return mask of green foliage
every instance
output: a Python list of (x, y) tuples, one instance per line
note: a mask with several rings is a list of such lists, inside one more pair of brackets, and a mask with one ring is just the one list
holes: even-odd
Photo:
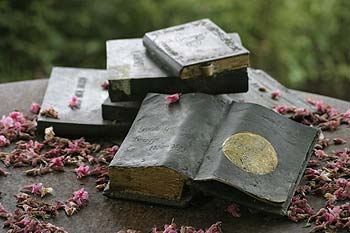
[(350, 83), (350, 54), (348, 38), (350, 34), (350, 0), (320, 0), (316, 1), (302, 0), (253, 0), (249, 1), (231, 0), (214, 1), (210, 0), (103, 0), (77, 0), (73, 1), (63, 0), (2, 0), (0, 6), (0, 82), (47, 77), (53, 65), (80, 67), (105, 68), (105, 41), (109, 39), (142, 37), (145, 32), (202, 18), (210, 18), (228, 32), (239, 32), (244, 44), (251, 52), (251, 65), (263, 69), (287, 86), (344, 98), (350, 98), (350, 93), (346, 88)]

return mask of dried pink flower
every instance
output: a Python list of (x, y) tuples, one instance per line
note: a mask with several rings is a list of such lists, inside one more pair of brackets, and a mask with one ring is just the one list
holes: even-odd
[(89, 196), (88, 192), (83, 188), (80, 189), (80, 190), (73, 192), (74, 197), (71, 199), (79, 206), (80, 206), (86, 203), (87, 203)]
[(236, 218), (241, 217), (240, 210), (238, 205), (232, 202), (231, 204), (227, 206), (226, 210), (229, 214), (230, 212), (230, 215)]
[(90, 171), (89, 173), (89, 168), (88, 164), (87, 166), (80, 165), (82, 166), (79, 166), (79, 167), (75, 169), (75, 171), (77, 174), (77, 178), (81, 178), (85, 176), (89, 175)]
[(273, 108), (274, 111), (278, 113), (282, 114), (286, 113), (287, 109), (288, 109), (287, 106), (277, 106)]
[(314, 153), (317, 158), (322, 159), (328, 156), (323, 150), (319, 150), (318, 149), (314, 150)]
[(165, 98), (167, 102), (167, 104), (170, 104), (178, 102), (180, 98), (181, 94), (182, 93), (174, 93), (176, 94), (169, 95), (168, 94)]
[(12, 118), (9, 116), (7, 116), (3, 115), (2, 118), (1, 122), (2, 124), (5, 128), (9, 128), (14, 126), (14, 122), (13, 118)]
[(333, 138), (333, 141), (335, 145), (338, 145), (346, 143), (347, 142), (343, 139), (338, 137), (337, 138)]
[(60, 118), (58, 116), (58, 112), (52, 107), (50, 107), (40, 112), (40, 115), (43, 116), (50, 118), (56, 119)]
[(281, 97), (281, 91), (278, 89), (276, 89), (276, 90), (272, 92), (271, 97), (272, 99), (277, 100)]
[(10, 142), (4, 135), (0, 135), (0, 147), (6, 146), (10, 144)]
[(43, 188), (43, 184), (42, 183), (38, 183), (36, 184), (28, 185), (23, 187), (23, 190), (30, 191), (32, 194), (37, 195), (41, 195), (41, 189)]
[(320, 101), (316, 101), (315, 105), (316, 109), (320, 112), (324, 112), (324, 104), (322, 100), (318, 100)]
[(106, 80), (101, 84), (102, 89), (104, 90), (108, 90), (109, 86), (109, 82), (110, 81)]
[(10, 215), (7, 210), (6, 211), (4, 207), (0, 202), (0, 218), (5, 218), (6, 219), (10, 217)]
[(314, 99), (310, 98), (309, 98), (306, 100), (309, 104), (314, 105), (316, 104), (316, 101)]
[(78, 97), (74, 95), (75, 96), (72, 96), (69, 103), (69, 107), (71, 107), (73, 109), (79, 108), (79, 102)]
[(34, 114), (38, 114), (41, 108), (41, 105), (37, 103), (33, 102), (30, 107), (30, 112)]
[(50, 165), (48, 166), (53, 167), (56, 169), (63, 169), (64, 166), (63, 157), (55, 157), (57, 158), (52, 158), (50, 161)]
[(343, 115), (344, 118), (350, 118), (350, 109), (348, 109)]
[(22, 113), (18, 111), (13, 111), (15, 112), (11, 112), (9, 116), (15, 121), (17, 122), (24, 123), (26, 120)]

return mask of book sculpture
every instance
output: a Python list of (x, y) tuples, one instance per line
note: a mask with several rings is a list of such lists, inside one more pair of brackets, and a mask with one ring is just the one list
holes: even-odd
[[(278, 104), (291, 105), (308, 108), (308, 105), (263, 71), (249, 68), (249, 51), (243, 46), (237, 33), (228, 34), (208, 18), (147, 33), (140, 39), (120, 39), (107, 41), (107, 70), (68, 68), (53, 68), (38, 120), (38, 131), (42, 133), (46, 127), (53, 126), (57, 135), (102, 136), (115, 135), (126, 136), (109, 167), (110, 182), (104, 193), (109, 197), (175, 206), (185, 206), (199, 193), (234, 201), (258, 210), (280, 214), (285, 214), (297, 186), (300, 180), (319, 132), (313, 128), (302, 125), (282, 116), (270, 109), (277, 104), (267, 93), (277, 89), (282, 93)], [(167, 104), (165, 100), (166, 94), (182, 93), (179, 103)], [(101, 84), (107, 80), (109, 84), (108, 91), (101, 88)]]

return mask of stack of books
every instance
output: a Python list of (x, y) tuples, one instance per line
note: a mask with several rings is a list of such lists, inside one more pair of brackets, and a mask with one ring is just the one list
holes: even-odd
[[(110, 182), (104, 193), (110, 197), (175, 206), (184, 206), (199, 194), (210, 195), (238, 202), (249, 207), (273, 213), (285, 214), (289, 204), (302, 175), (319, 132), (315, 129), (294, 122), (271, 110), (277, 101), (266, 95), (279, 88), (281, 94), (278, 105), (294, 105), (307, 108), (307, 103), (292, 94), (284, 87), (263, 71), (249, 68), (249, 51), (243, 46), (238, 33), (227, 33), (209, 19), (204, 19), (147, 33), (141, 39), (120, 39), (107, 41), (107, 70), (101, 70), (57, 67), (53, 69), (42, 107), (41, 113), (56, 111), (56, 118), (46, 114), (39, 115), (38, 124), (39, 132), (52, 125), (58, 135), (101, 136), (117, 135), (125, 138), (109, 167)], [(180, 101), (170, 104), (165, 101), (168, 94), (180, 94)], [(108, 79), (108, 92), (100, 87)], [(70, 101), (75, 101), (75, 106), (71, 105)]]

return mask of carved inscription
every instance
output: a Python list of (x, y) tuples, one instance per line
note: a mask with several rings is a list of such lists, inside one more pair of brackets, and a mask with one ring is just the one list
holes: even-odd
[(79, 77), (77, 87), (75, 91), (75, 96), (79, 97), (78, 98), (78, 107), (80, 107), (82, 103), (82, 101), (84, 94), (87, 81), (87, 78), (83, 77)]

